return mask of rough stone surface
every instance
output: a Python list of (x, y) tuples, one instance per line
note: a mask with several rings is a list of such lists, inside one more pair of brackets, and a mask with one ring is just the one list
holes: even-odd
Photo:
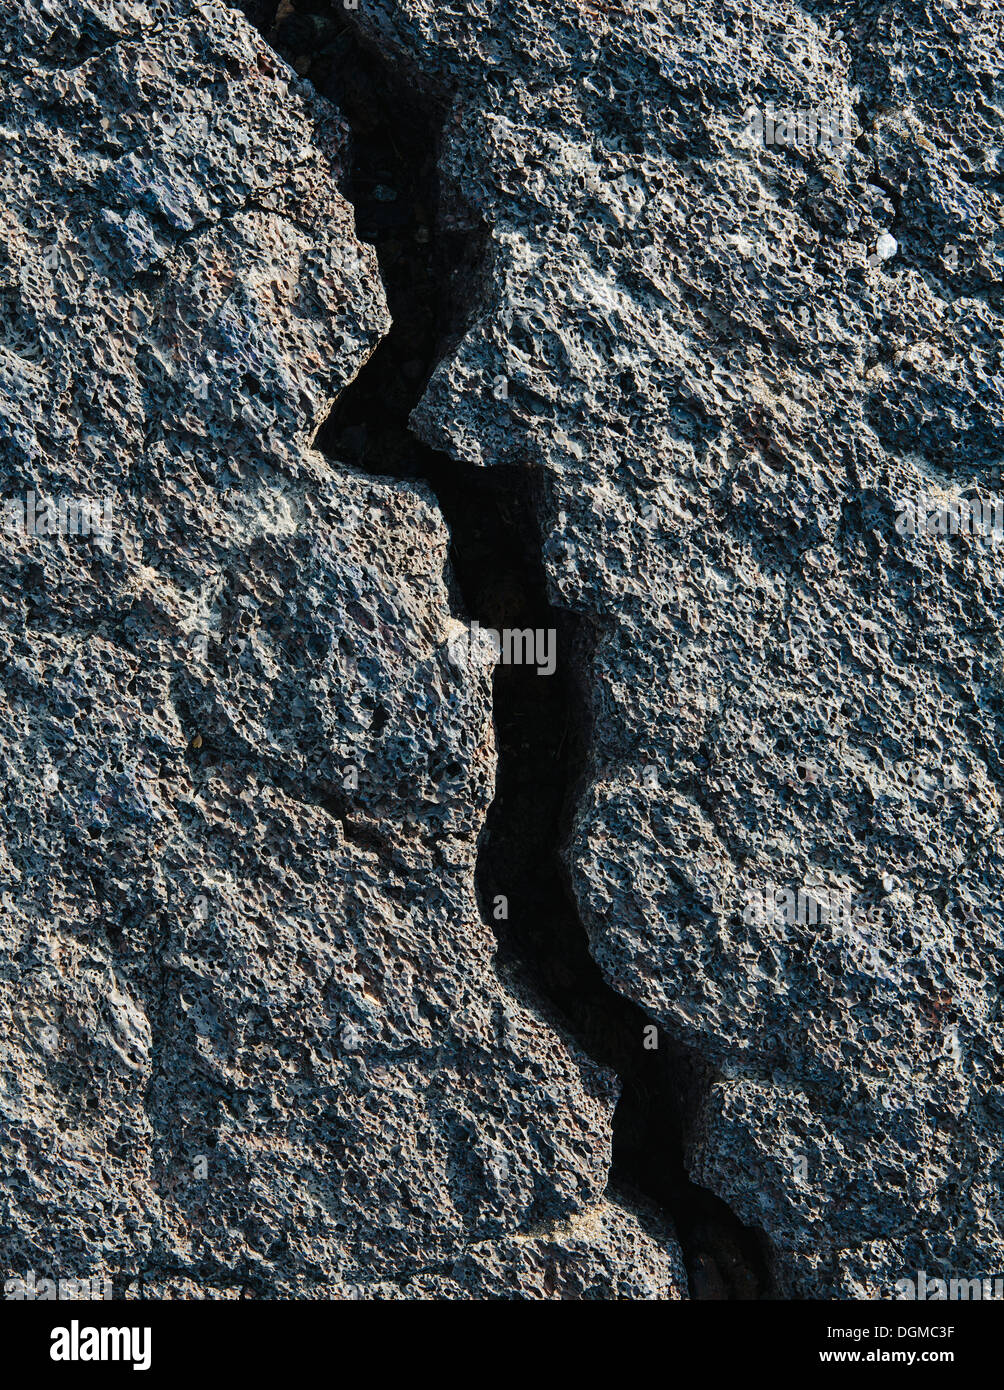
[[(437, 371), (414, 421), (427, 440), (476, 465), (532, 463), (547, 478), (546, 559), (554, 603), (585, 616), (598, 639), (584, 682), (593, 712), (592, 757), (566, 856), (594, 954), (609, 980), (717, 1071), (690, 1126), (690, 1173), (768, 1237), (778, 1291), (800, 1297), (886, 1297), (918, 1268), (981, 1276), (1004, 1267), (1001, 1236), (999, 979), (1002, 949), (1000, 540), (898, 532), (904, 500), (1001, 495), (1002, 21), (998, 8), (944, 3), (659, 4), (369, 0), (358, 22), (450, 101), (442, 163), (446, 182), (490, 230), (491, 278), (476, 325)], [(854, 927), (746, 918), (749, 892), (813, 884), (844, 886), (855, 903)], [(771, 103), (778, 112), (824, 108), (846, 113), (851, 137), (838, 151), (756, 145), (746, 115)]]
[(110, 1277), (118, 1295), (172, 1298), (504, 1297), (661, 1298), (686, 1293), (680, 1255), (666, 1221), (606, 1193), (615, 1082), (499, 980), (474, 896), (474, 859), (494, 776), (490, 665), (460, 667), (451, 657), (446, 528), (427, 490), (366, 477), (311, 450), (314, 434), (389, 325), (374, 254), (356, 238), (343, 181), (346, 126), (233, 11), (215, 3), (21, 3), (0, 21), (5, 159), (0, 262), (0, 497), (112, 498), (112, 524), (99, 536), (7, 533), (0, 573), (0, 733), (4, 834), (0, 857), (3, 1178), (0, 1247), (7, 1276)]
[[(1, 493), (116, 497), (109, 540), (7, 537), (0, 571), (4, 841), (1, 849), (4, 1169), (1, 1245), (11, 1269), (110, 1275), (126, 1293), (158, 1297), (665, 1298), (688, 1293), (667, 1221), (608, 1189), (614, 1080), (499, 979), (474, 897), (475, 848), (493, 787), (490, 668), (451, 662), (446, 528), (426, 489), (364, 477), (310, 449), (317, 428), (388, 326), (377, 269), (339, 192), (346, 128), (308, 86), (323, 6), (281, 5), (300, 81), (239, 16), (213, 3), (17, 2), (0, 20), (6, 164), (0, 292)], [(468, 465), (538, 469), (549, 595), (596, 637), (578, 675), (592, 727), (565, 860), (592, 951), (607, 980), (708, 1069), (686, 1127), (689, 1173), (766, 1238), (776, 1293), (794, 1298), (886, 1297), (917, 1270), (976, 1278), (1003, 1270), (1001, 1142), (1001, 539), (898, 528), (907, 501), (1001, 496), (1004, 21), (996, 7), (942, 0), (699, 0), (632, 5), (613, 0), (364, 0), (349, 21), (444, 109), (441, 222), (487, 238), (477, 313), (437, 368), (412, 419), (423, 440)], [(849, 136), (834, 149), (757, 141), (749, 111), (840, 112)], [(850, 925), (747, 910), (774, 889), (850, 895)]]

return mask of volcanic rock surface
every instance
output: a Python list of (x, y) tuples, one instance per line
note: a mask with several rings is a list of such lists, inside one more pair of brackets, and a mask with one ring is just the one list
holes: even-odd
[(639, 1215), (605, 1198), (615, 1082), (500, 984), (472, 883), (477, 840), (494, 782), (490, 660), (458, 666), (445, 575), (448, 532), (427, 490), (341, 468), (311, 448), (314, 434), (390, 323), (372, 249), (358, 241), (342, 194), (346, 126), (231, 9), (213, 4), (28, 6), (6, 25), (2, 372), (3, 498), (112, 498), (112, 523), (101, 536), (7, 533), (2, 574), (4, 844), (0, 861), (3, 949), (3, 1253), (8, 1275), (111, 1277), (116, 1292), (161, 1297), (519, 1296), (677, 1297), (686, 1284), (672, 1235), (650, 1211)]
[[(578, 700), (563, 853), (569, 891), (607, 990), (635, 1007), (637, 1056), (653, 1041), (687, 1172), (762, 1249), (772, 1294), (802, 1298), (886, 1297), (917, 1270), (985, 1275), (1001, 1269), (1001, 1009), (1001, 536), (902, 525), (911, 500), (943, 511), (1000, 495), (1004, 254), (1004, 20), (994, 8), (936, 0), (617, 4), (615, 0), (377, 0), (243, 5), (23, 1), (0, 24), (6, 162), (0, 276), (1, 496), (115, 497), (107, 537), (8, 534), (0, 573), (4, 838), (0, 856), (5, 1180), (1, 1243), (11, 1272), (106, 1274), (128, 1292), (156, 1297), (655, 1298), (717, 1295), (727, 1241), (691, 1253), (689, 1286), (668, 1205), (609, 1182), (617, 1079), (583, 1044), (573, 1015), (500, 966), (474, 873), (495, 779), (491, 654), (456, 660), (460, 611), (437, 493), (371, 452), (364, 464), (315, 447), (324, 424), (390, 326), (378, 266), (347, 201), (350, 86), (338, 53), (359, 43), (437, 114), (438, 232), (466, 234), (475, 252), (438, 291), (467, 307), (440, 342), (410, 421), (416, 438), (472, 478), (530, 476), (544, 577)], [(838, 141), (759, 140), (749, 113), (840, 113)], [(769, 1291), (740, 1268), (731, 1293)], [(824, 908), (838, 892), (853, 912), (836, 922)]]

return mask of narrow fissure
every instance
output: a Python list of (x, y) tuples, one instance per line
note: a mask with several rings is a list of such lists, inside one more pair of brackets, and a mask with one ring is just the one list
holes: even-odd
[[(494, 680), (494, 713), (498, 753), (496, 794), (482, 834), (476, 876), (478, 900), (498, 939), (497, 969), (513, 990), (529, 990), (592, 1058), (618, 1073), (623, 1091), (614, 1116), (611, 1189), (667, 1213), (682, 1248), (693, 1298), (768, 1297), (769, 1285), (764, 1237), (743, 1225), (722, 1200), (689, 1180), (684, 1163), (684, 1120), (708, 1074), (695, 1057), (663, 1036), (653, 1052), (642, 1047), (648, 1016), (606, 984), (588, 948), (559, 853), (567, 816), (588, 750), (588, 705), (573, 672), (588, 669), (591, 636), (586, 623), (549, 605), (535, 517), (541, 516), (540, 479), (530, 467), (478, 469), (431, 450), (412, 434), (407, 423), (433, 368), (463, 331), (485, 261), (485, 237), (477, 228), (451, 232), (438, 225), (437, 150), (443, 112), (427, 93), (418, 94), (383, 56), (361, 40), (342, 11), (321, 0), (283, 0), (277, 11), (274, 0), (243, 0), (242, 7), (270, 43), (345, 114), (352, 130), (352, 168), (344, 194), (354, 204), (357, 234), (375, 247), (394, 325), (338, 402), (315, 442), (327, 455), (377, 476), (421, 480), (433, 490), (450, 530), (454, 609), (485, 627), (556, 629), (558, 660), (554, 675), (543, 676), (531, 665), (499, 665)], [(508, 920), (495, 923), (490, 908), (498, 893), (508, 899)]]

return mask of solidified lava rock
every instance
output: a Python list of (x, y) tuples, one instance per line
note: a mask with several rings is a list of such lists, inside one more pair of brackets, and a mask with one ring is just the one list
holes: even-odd
[[(0, 89), (7, 149), (0, 258), (0, 783), (0, 994), (4, 1178), (0, 1241), (9, 1274), (107, 1276), (126, 1296), (642, 1299), (763, 1295), (755, 1244), (783, 1298), (890, 1298), (900, 1278), (1000, 1271), (1001, 1133), (1001, 549), (1003, 20), (993, 8), (944, 0), (721, 0), (631, 5), (613, 0), (361, 0), (360, 6), (196, 0), (16, 0), (0, 19)], [(482, 546), (492, 613), (524, 612), (527, 564), (495, 560), (478, 477), (495, 477), (490, 503), (543, 568), (534, 613), (566, 618), (560, 701), (511, 705), (485, 651), (457, 658)], [(558, 834), (559, 809), (528, 794), (543, 749), (562, 762), (565, 900), (519, 851)], [(541, 919), (495, 932), (483, 890), (499, 866)], [(88, 500), (110, 508), (95, 537), (25, 522), (33, 518)], [(619, 1083), (632, 1102), (619, 1147), (645, 1194), (610, 1178)], [(679, 1144), (680, 1173), (661, 1185), (654, 1136)], [(497, 726), (514, 795), (494, 808)]]
[[(367, 476), (312, 449), (315, 432), (390, 326), (373, 250), (358, 240), (344, 195), (346, 123), (233, 11), (216, 4), (23, 6), (3, 23), (4, 243), (0, 265), (0, 482), (6, 530), (0, 577), (0, 709), (4, 834), (0, 850), (3, 1190), (1, 1245), (6, 1277), (109, 1277), (118, 1297), (679, 1297), (687, 1285), (672, 1232), (659, 1217), (606, 1196), (615, 1080), (500, 982), (474, 892), (475, 849), (494, 781), (490, 660), (457, 663), (450, 648), (462, 627), (447, 594), (447, 530), (427, 488)], [(98, 499), (100, 529), (29, 524), (30, 515)]]
[(578, 678), (591, 707), (590, 746), (565, 855), (580, 912), (605, 978), (710, 1070), (686, 1120), (689, 1173), (767, 1237), (777, 1292), (800, 1297), (893, 1297), (895, 1282), (924, 1268), (986, 1274), (1002, 1267), (998, 983), (1004, 937), (1000, 819), (1002, 525), (972, 525), (1000, 505), (1002, 204), (1000, 11), (941, 3), (630, 4), (369, 0), (356, 23), (445, 102), (442, 184), (487, 231), (490, 278), (470, 330), (440, 363), (412, 420), (426, 441), (475, 467), (532, 467), (541, 479), (540, 522), (551, 601), (593, 627), (596, 651)]

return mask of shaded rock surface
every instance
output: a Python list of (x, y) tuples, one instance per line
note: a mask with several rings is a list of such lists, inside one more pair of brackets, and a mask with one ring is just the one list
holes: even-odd
[[(461, 628), (448, 591), (448, 530), (427, 488), (368, 477), (312, 448), (319, 427), (390, 325), (373, 251), (358, 240), (344, 196), (346, 125), (233, 11), (214, 3), (59, 3), (18, 5), (1, 20), (0, 99), (8, 139), (0, 259), (0, 485), (6, 528), (0, 578), (0, 721), (4, 833), (0, 856), (3, 1178), (0, 1229), (5, 1275), (107, 1276), (126, 1297), (681, 1297), (687, 1285), (674, 1235), (661, 1215), (607, 1191), (615, 1079), (495, 974), (493, 937), (474, 900), (474, 859), (494, 780), (490, 661), (458, 664), (449, 647)], [(95, 536), (14, 524), (10, 503), (45, 516), (59, 499), (109, 499), (110, 519)]]

